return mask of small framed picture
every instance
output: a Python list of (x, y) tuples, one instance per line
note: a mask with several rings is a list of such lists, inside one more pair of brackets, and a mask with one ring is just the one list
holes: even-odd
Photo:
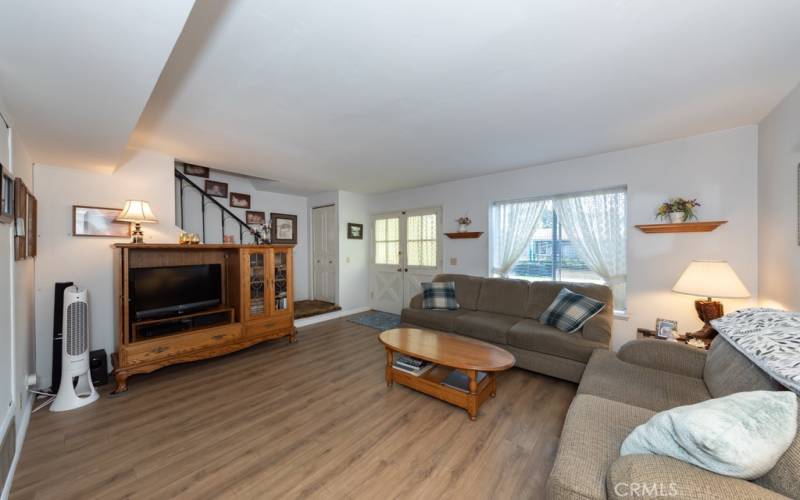
[(183, 169), (185, 174), (200, 177), (209, 178), (210, 168), (197, 165), (187, 163), (183, 163)]
[(288, 214), (270, 213), (271, 243), (297, 244), (297, 216)]
[(228, 198), (228, 184), (223, 182), (207, 180), (205, 182), (205, 192), (211, 196), (224, 198)]
[(0, 163), (0, 223), (11, 223), (14, 219), (14, 178), (8, 170)]
[(251, 207), (251, 196), (248, 194), (230, 192), (230, 198), (229, 203), (231, 207), (237, 208), (250, 209)]
[(347, 223), (347, 239), (356, 239), (360, 240), (363, 239), (363, 224), (353, 223)]
[(264, 225), (266, 222), (266, 217), (265, 212), (261, 211), (247, 211), (245, 220), (247, 224), (255, 224)]
[(668, 338), (672, 337), (673, 333), (677, 333), (678, 327), (677, 321), (673, 320), (664, 319), (658, 318), (656, 322), (655, 332), (657, 337), (662, 338)]
[(126, 222), (120, 222), (116, 221), (122, 209), (85, 206), (73, 206), (73, 236), (84, 236), (126, 238), (131, 236), (131, 224)]

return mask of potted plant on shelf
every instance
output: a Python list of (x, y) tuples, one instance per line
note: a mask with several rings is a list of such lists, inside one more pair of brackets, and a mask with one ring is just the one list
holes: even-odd
[(678, 197), (679, 198), (671, 198), (667, 201), (661, 204), (658, 209), (656, 215), (659, 219), (668, 221), (671, 223), (682, 223), (693, 219), (697, 219), (695, 208), (702, 205), (695, 199), (686, 199)]
[(472, 223), (471, 219), (467, 216), (466, 215), (462, 217), (461, 217), (456, 220), (458, 222), (459, 226), (458, 231), (459, 233), (463, 233), (468, 231), (468, 226)]

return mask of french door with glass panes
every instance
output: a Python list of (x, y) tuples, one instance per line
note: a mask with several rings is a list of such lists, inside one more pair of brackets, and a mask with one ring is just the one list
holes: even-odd
[(421, 292), (421, 283), (429, 281), (440, 271), (442, 265), (441, 208), (425, 208), (378, 215), (373, 217), (370, 286), (370, 300), (372, 309), (398, 314), (406, 307), (413, 296)]

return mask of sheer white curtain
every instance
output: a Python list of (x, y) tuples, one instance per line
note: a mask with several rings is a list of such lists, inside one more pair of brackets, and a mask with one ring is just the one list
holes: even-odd
[(626, 260), (626, 194), (624, 190), (616, 189), (582, 194), (572, 197), (558, 198), (554, 200), (554, 209), (569, 239), (573, 244), (579, 256), (587, 266), (604, 279), (614, 292), (615, 309), (625, 310)]
[(492, 261), (493, 273), (506, 277), (512, 267), (520, 257), (532, 238), (537, 225), (548, 201), (521, 201), (519, 202), (502, 202), (494, 204), (492, 208), (492, 228), (495, 233), (492, 239)]

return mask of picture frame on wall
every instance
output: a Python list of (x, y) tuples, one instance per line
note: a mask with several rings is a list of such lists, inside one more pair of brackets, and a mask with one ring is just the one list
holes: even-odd
[(131, 223), (115, 221), (123, 209), (113, 208), (73, 205), (72, 210), (72, 236), (90, 237), (130, 238), (131, 234)]
[(248, 194), (231, 192), (230, 195), (229, 203), (232, 208), (251, 209), (251, 196)]
[(274, 244), (297, 244), (297, 216), (289, 214), (270, 213), (270, 228), (271, 242)]
[(28, 193), (27, 208), (27, 223), (28, 233), (26, 241), (27, 245), (27, 250), (26, 252), (28, 257), (37, 257), (37, 241), (38, 237), (37, 232), (37, 210), (38, 210), (36, 198), (30, 193)]
[(27, 256), (28, 245), (27, 240), (27, 232), (28, 214), (27, 210), (28, 202), (28, 190), (21, 178), (14, 178), (14, 240), (15, 260), (24, 260)]
[(205, 191), (209, 196), (224, 198), (228, 198), (228, 184), (223, 182), (207, 180), (205, 182)]
[(245, 215), (245, 220), (247, 224), (253, 224), (262, 225), (266, 224), (266, 217), (265, 212), (261, 211), (247, 211)]
[(347, 238), (352, 239), (363, 240), (363, 224), (353, 223), (347, 223)]
[(8, 170), (0, 162), (0, 223), (8, 224), (14, 222), (14, 178)]
[(210, 168), (201, 166), (188, 163), (183, 163), (183, 170), (186, 175), (190, 175), (205, 178), (209, 178), (210, 172)]

